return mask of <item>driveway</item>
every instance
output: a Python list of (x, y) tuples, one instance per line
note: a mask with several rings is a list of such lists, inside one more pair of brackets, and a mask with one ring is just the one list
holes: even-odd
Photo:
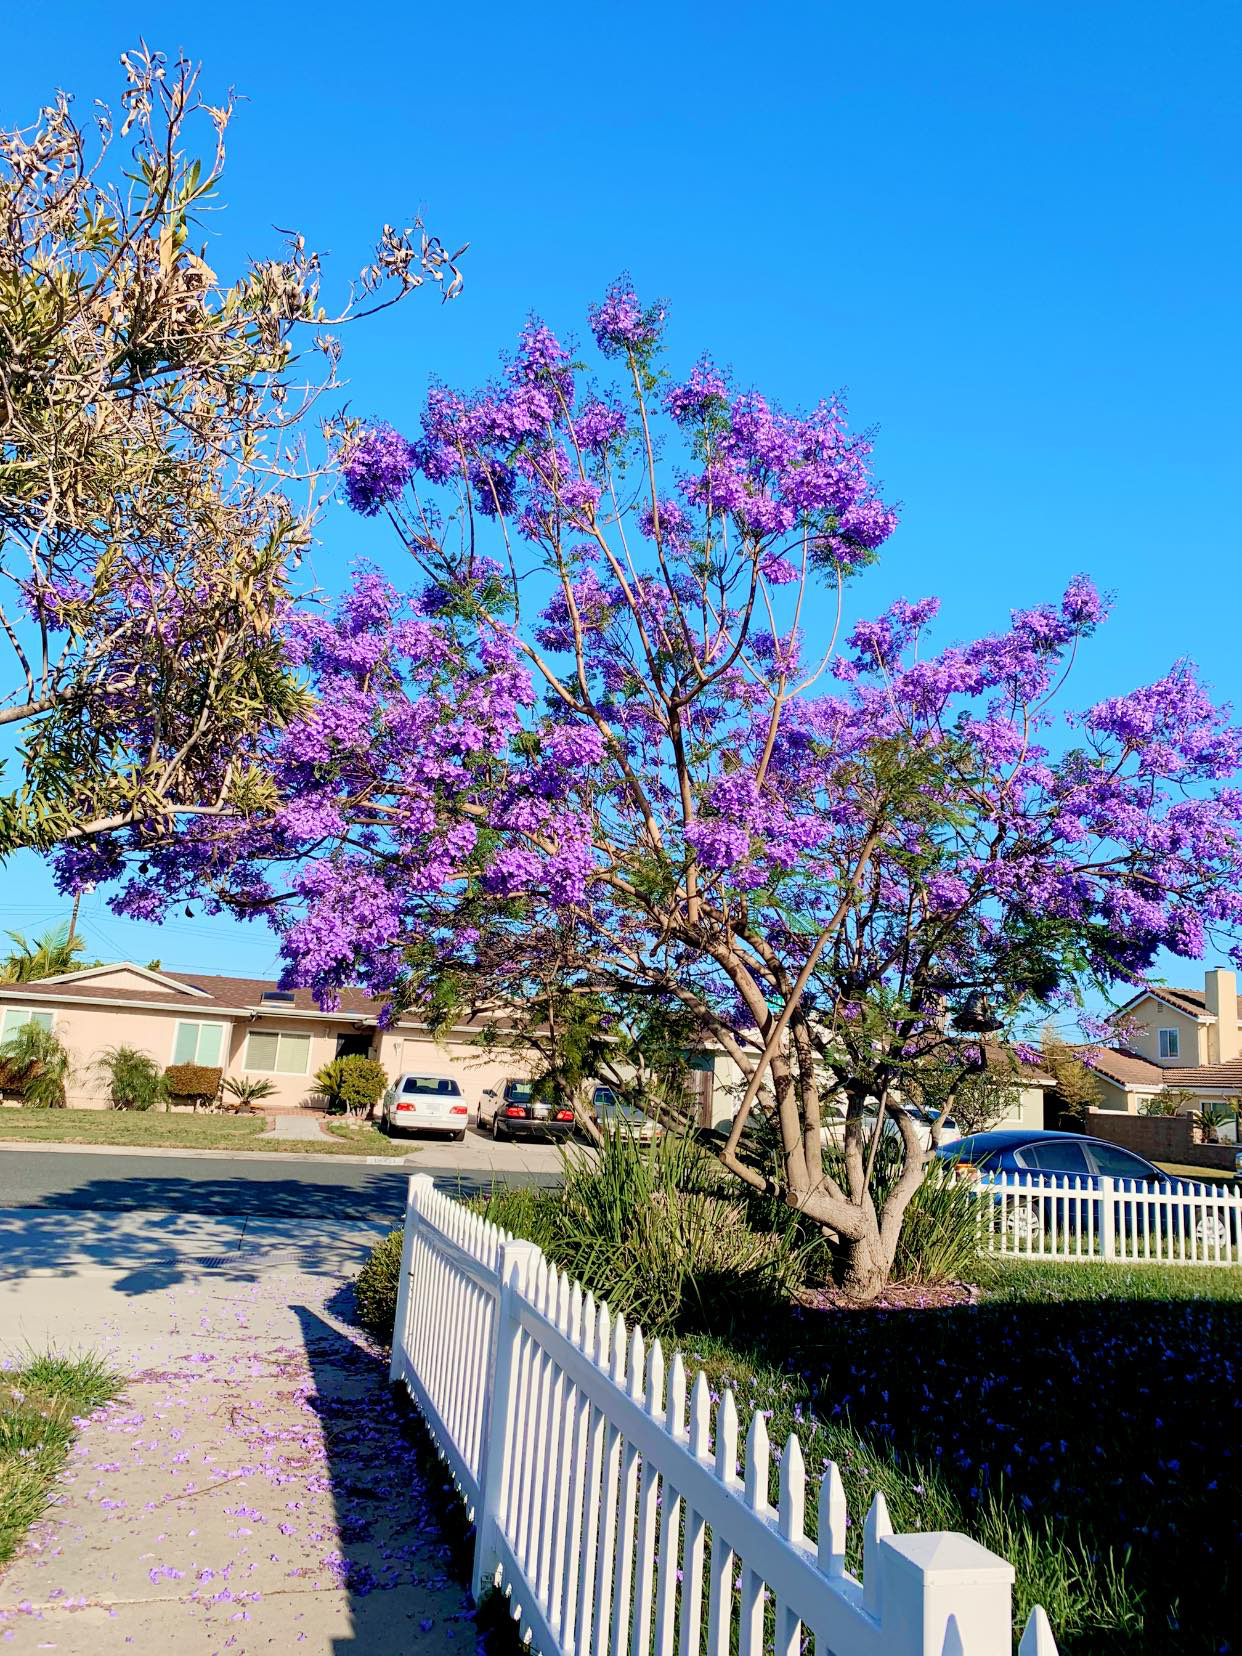
[(0, 1319), (6, 1351), (55, 1346), (101, 1351), (128, 1377), (124, 1398), (85, 1422), (54, 1506), (0, 1580), (0, 1647), (7, 1652), (116, 1653), (249, 1656), (285, 1649), (313, 1656), (442, 1656), (475, 1648), (473, 1616), (459, 1549), (460, 1512), (442, 1469), (387, 1390), (385, 1357), (350, 1323), (352, 1274), (391, 1217), (231, 1215), (219, 1190), (219, 1211), (11, 1208), (0, 1212)]

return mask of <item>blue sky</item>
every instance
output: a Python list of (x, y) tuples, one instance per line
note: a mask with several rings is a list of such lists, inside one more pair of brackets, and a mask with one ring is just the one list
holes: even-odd
[[(988, 630), (1084, 568), (1118, 595), (1113, 619), (1077, 667), (1068, 696), (1077, 705), (1160, 676), (1177, 656), (1194, 657), (1221, 699), (1237, 699), (1239, 481), (1238, 176), (1242, 11), (1230, 4), (1002, 3), (570, 6), (282, 7), (222, 0), (210, 8), (49, 0), (10, 15), (0, 76), (0, 121), (27, 120), (54, 86), (115, 101), (118, 52), (139, 40), (204, 61), (206, 88), (243, 92), (211, 255), (216, 267), (277, 247), (273, 223), (302, 230), (341, 283), (362, 264), (378, 226), (422, 214), (450, 244), (470, 240), (465, 297), (448, 308), (423, 295), (347, 335), (345, 365), (353, 408), (411, 426), (429, 374), (477, 383), (534, 307), (557, 329), (584, 331), (584, 308), (622, 268), (670, 303), (671, 364), (685, 367), (706, 346), (742, 380), (793, 406), (845, 386), (855, 425), (877, 428), (877, 468), (904, 522), (855, 599), (870, 614), (897, 596), (943, 595), (942, 639)], [(183, 967), (265, 973), (276, 959), (266, 930), (182, 917), (160, 929), (116, 919), (98, 892), (82, 904), (90, 948)], [(65, 912), (37, 859), (21, 855), (0, 869), (0, 923), (34, 931)], [(312, 566), (323, 586), (337, 586), (353, 556), (386, 554), (384, 531), (334, 508)]]

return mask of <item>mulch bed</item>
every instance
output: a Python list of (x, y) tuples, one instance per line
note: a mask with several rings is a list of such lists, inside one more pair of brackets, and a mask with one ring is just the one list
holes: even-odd
[(916, 1310), (954, 1308), (977, 1303), (981, 1293), (976, 1285), (954, 1282), (934, 1285), (892, 1283), (875, 1299), (863, 1308), (846, 1298), (839, 1290), (831, 1287), (805, 1289), (798, 1296), (799, 1302), (805, 1309), (826, 1311), (899, 1310)]

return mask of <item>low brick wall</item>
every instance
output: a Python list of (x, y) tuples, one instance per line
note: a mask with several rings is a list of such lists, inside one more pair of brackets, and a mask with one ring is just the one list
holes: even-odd
[(1211, 1145), (1194, 1142), (1192, 1120), (1187, 1116), (1141, 1116), (1115, 1111), (1087, 1111), (1086, 1133), (1134, 1151), (1152, 1161), (1177, 1163), (1233, 1171), (1235, 1147), (1231, 1144)]

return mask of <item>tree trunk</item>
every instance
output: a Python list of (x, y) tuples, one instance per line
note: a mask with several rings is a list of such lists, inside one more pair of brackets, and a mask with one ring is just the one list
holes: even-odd
[(865, 1305), (874, 1300), (887, 1284), (890, 1267), (884, 1256), (878, 1235), (865, 1235), (854, 1242), (843, 1238), (837, 1281), (841, 1292), (852, 1304)]

